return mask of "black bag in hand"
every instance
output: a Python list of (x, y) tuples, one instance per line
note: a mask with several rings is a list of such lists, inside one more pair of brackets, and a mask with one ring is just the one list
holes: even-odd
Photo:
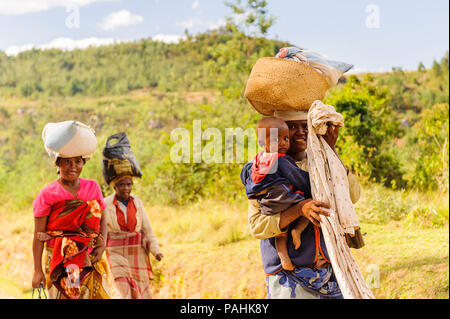
[[(120, 175), (130, 175), (136, 177), (141, 177), (142, 173), (141, 169), (134, 154), (132, 153), (129, 140), (125, 132), (120, 132), (107, 138), (103, 152), (103, 164), (102, 171), (105, 181), (109, 184), (115, 178)], [(116, 139), (118, 140), (115, 144), (111, 145), (109, 141)]]

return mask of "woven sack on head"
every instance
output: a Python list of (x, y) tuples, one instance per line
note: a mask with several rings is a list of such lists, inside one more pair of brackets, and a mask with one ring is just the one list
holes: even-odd
[(329, 87), (326, 80), (318, 71), (304, 63), (300, 63), (296, 61), (270, 57), (265, 57), (257, 60), (251, 72), (246, 85), (245, 96), (251, 105), (260, 113), (264, 115), (272, 115), (275, 110), (298, 110), (307, 111), (315, 100), (322, 100), (325, 96), (326, 92)]

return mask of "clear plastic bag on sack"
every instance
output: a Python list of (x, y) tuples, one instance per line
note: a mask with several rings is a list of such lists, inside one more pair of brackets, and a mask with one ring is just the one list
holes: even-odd
[(330, 88), (336, 85), (339, 79), (343, 74), (351, 69), (354, 65), (339, 61), (330, 60), (318, 53), (310, 50), (293, 47), (287, 47), (280, 49), (276, 56), (278, 58), (282, 58), (292, 60), (303, 63), (307, 64), (315, 69), (324, 76)]

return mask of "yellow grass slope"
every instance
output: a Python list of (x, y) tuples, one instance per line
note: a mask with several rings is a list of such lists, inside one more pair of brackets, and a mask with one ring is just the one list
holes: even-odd
[[(147, 212), (162, 248), (164, 258), (160, 263), (151, 258), (155, 277), (151, 288), (155, 298), (266, 298), (265, 279), (262, 269), (259, 248), (259, 242), (248, 233), (246, 204), (234, 205), (204, 201), (184, 207), (148, 207)], [(363, 232), (368, 232), (365, 237), (366, 245), (363, 249), (352, 251), (366, 279), (378, 275), (379, 283), (373, 281), (372, 288), (376, 298), (448, 298), (449, 268), (449, 242), (448, 223), (443, 227), (436, 228), (415, 226), (404, 221), (393, 221), (383, 224), (361, 222)], [(0, 298), (31, 298), (30, 288), (32, 264), (31, 246), (33, 225), (31, 210), (26, 212), (1, 212), (0, 226), (2, 230), (0, 237)], [(360, 209), (366, 209), (364, 197)]]

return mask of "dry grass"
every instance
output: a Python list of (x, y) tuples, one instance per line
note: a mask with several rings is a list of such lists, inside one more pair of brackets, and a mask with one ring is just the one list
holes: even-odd
[(353, 250), (353, 253), (364, 274), (370, 272), (369, 265), (374, 264), (379, 268), (380, 280), (379, 288), (373, 290), (376, 297), (385, 299), (398, 298), (449, 298), (449, 239), (448, 226), (437, 229), (429, 228), (423, 228), (419, 229), (413, 226), (405, 227), (403, 223), (397, 222), (392, 222), (383, 226), (372, 224), (362, 224), (363, 232), (368, 232), (365, 237), (366, 247), (358, 251)]
[[(251, 237), (248, 231), (246, 204), (234, 205), (203, 201), (186, 207), (148, 207), (147, 212), (160, 243), (165, 257), (160, 263), (152, 258), (152, 263), (155, 276), (152, 289), (155, 298), (266, 298), (265, 281), (260, 258), (259, 241)], [(372, 288), (376, 298), (449, 298), (449, 244), (448, 221), (444, 227), (418, 227), (405, 217), (402, 221), (392, 221), (382, 224), (365, 222), (361, 224), (363, 232), (368, 232), (365, 237), (366, 247), (360, 250), (352, 250), (361, 270), (365, 276), (373, 272), (373, 265), (379, 269), (380, 279), (379, 288)], [(0, 237), (0, 298), (31, 298), (30, 284), (32, 264), (31, 247), (33, 221), (30, 210), (26, 212), (8, 213), (0, 210), (0, 226), (2, 230)]]

